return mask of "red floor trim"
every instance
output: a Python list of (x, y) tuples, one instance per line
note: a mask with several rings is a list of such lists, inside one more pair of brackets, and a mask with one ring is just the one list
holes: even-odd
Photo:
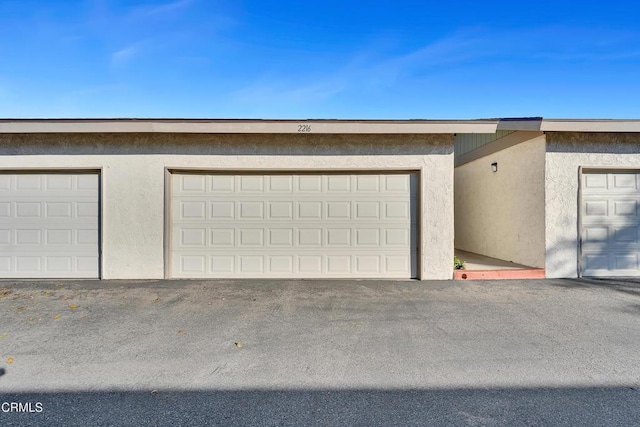
[(545, 269), (513, 269), (511, 270), (454, 270), (454, 280), (490, 280), (513, 279), (538, 279), (545, 278)]

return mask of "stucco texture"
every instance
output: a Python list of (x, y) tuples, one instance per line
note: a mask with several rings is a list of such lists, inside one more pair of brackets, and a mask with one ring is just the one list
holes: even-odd
[(102, 279), (156, 279), (164, 277), (164, 246), (165, 169), (181, 169), (268, 171), (283, 170), (295, 171), (417, 170), (421, 175), (420, 218), (420, 279), (452, 279), (453, 248), (453, 135), (288, 135), (129, 134), (0, 134), (0, 169), (102, 169)]
[[(543, 268), (545, 264), (545, 229), (544, 198), (545, 140), (543, 135), (461, 165), (455, 169), (455, 245), (458, 249), (533, 267)], [(497, 162), (498, 172), (492, 172), (491, 164)]]
[(552, 278), (573, 278), (578, 276), (579, 235), (578, 224), (579, 200), (578, 196), (579, 184), (579, 168), (619, 168), (640, 169), (640, 133), (586, 133), (550, 132), (546, 134), (547, 142), (545, 191), (546, 195), (546, 276)]

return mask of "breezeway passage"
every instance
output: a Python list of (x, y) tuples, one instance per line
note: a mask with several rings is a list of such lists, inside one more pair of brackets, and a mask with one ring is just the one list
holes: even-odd
[(52, 172), (48, 173), (0, 173), (0, 278), (99, 278), (99, 176), (97, 172)]
[(407, 172), (355, 173), (317, 173), (223, 174), (176, 172), (171, 174), (170, 231), (171, 277), (183, 278), (282, 277), (311, 278), (412, 278), (417, 276), (417, 174)]

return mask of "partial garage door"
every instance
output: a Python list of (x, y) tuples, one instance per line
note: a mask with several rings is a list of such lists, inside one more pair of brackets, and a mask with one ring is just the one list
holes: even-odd
[(250, 174), (242, 175), (173, 173), (171, 192), (171, 264), (173, 277), (250, 278), (278, 277), (305, 278), (411, 278), (417, 275), (416, 173), (318, 174)]
[(98, 236), (98, 211), (99, 177), (97, 173), (0, 173), (0, 278), (99, 278)]
[(596, 172), (584, 173), (582, 177), (581, 235), (582, 261), (582, 274), (586, 276), (640, 276), (640, 242), (639, 237), (640, 215), (640, 172)]

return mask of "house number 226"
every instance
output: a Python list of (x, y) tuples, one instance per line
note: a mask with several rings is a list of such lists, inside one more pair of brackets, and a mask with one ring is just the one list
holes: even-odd
[(298, 133), (306, 133), (311, 132), (311, 125), (298, 125)]

